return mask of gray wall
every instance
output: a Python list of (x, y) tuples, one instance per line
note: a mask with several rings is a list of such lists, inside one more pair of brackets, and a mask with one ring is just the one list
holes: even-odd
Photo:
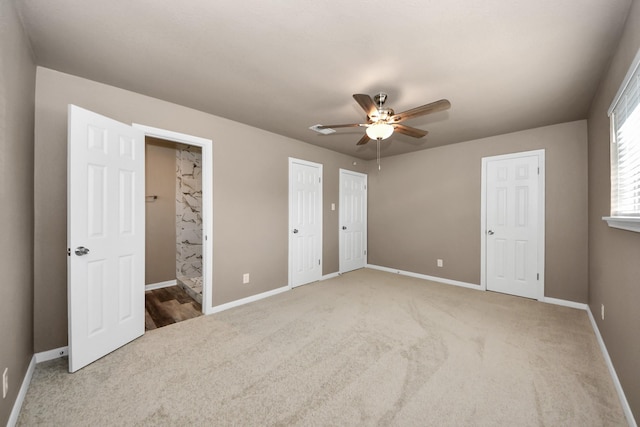
[[(545, 296), (586, 303), (588, 295), (587, 260), (587, 121), (578, 121), (482, 139), (382, 159), (381, 171), (371, 162), (369, 174), (369, 263), (474, 284), (480, 284), (480, 269), (481, 161), (483, 157), (545, 148), (546, 177), (545, 260)], [(444, 259), (444, 268), (436, 267), (436, 258)]]
[[(191, 109), (117, 88), (39, 67), (37, 71), (35, 142), (35, 243), (35, 352), (67, 345), (66, 263), (66, 180), (67, 104), (71, 103), (126, 123), (137, 123), (213, 139), (213, 303), (217, 305), (288, 285), (288, 156), (324, 164), (323, 274), (338, 271), (338, 210), (330, 211), (330, 203), (338, 203), (338, 168), (364, 171), (364, 165), (352, 166), (353, 158)], [(242, 285), (242, 273), (251, 273), (251, 284)]]
[(35, 76), (35, 67), (28, 42), (14, 8), (13, 1), (0, 1), (0, 243), (0, 270), (2, 274), (2, 295), (0, 299), (0, 376), (5, 367), (9, 369), (9, 392), (7, 398), (0, 400), (0, 426), (6, 424), (33, 353), (33, 143)]
[(155, 138), (147, 137), (145, 149), (146, 162), (145, 175), (146, 195), (158, 195), (157, 199), (151, 201), (147, 199), (145, 206), (145, 284), (153, 284), (176, 279), (176, 149), (175, 144)]
[[(600, 218), (610, 214), (610, 129), (607, 111), (640, 46), (640, 2), (634, 1), (620, 42), (610, 67), (602, 81), (591, 108), (589, 116), (589, 264), (590, 287), (589, 296), (590, 305), (636, 420), (640, 421), (640, 369), (637, 364), (640, 359), (640, 310), (638, 306), (640, 299), (640, 234), (611, 228)], [(605, 321), (601, 320), (599, 315), (601, 304), (605, 304)]]

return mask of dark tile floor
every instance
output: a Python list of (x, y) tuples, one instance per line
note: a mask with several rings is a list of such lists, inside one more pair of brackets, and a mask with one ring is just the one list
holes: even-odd
[(203, 315), (201, 305), (187, 294), (183, 289), (178, 286), (172, 286), (145, 292), (145, 330), (153, 330), (171, 324)]

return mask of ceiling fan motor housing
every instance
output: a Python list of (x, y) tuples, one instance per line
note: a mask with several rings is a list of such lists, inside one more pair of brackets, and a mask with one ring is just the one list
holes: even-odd
[(378, 107), (379, 108), (384, 104), (386, 100), (388, 95), (387, 94), (383, 92), (380, 92), (374, 96), (374, 101), (375, 103)]
[(380, 122), (378, 121), (386, 122), (395, 114), (393, 109), (389, 108), (390, 109), (380, 109), (375, 113), (374, 113), (369, 117), (372, 122)]

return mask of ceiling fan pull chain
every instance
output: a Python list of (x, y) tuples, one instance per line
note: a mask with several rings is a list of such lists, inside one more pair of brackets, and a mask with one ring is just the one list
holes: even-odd
[(378, 168), (379, 172), (381, 170), (380, 163), (380, 143), (381, 139), (379, 137), (377, 140), (377, 160)]

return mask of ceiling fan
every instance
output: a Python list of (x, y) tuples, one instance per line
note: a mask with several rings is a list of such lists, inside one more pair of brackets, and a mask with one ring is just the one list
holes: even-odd
[(352, 96), (367, 114), (367, 123), (340, 124), (328, 125), (319, 125), (314, 128), (321, 130), (326, 129), (353, 127), (366, 127), (366, 133), (357, 143), (357, 145), (363, 145), (369, 142), (369, 140), (378, 140), (378, 146), (380, 141), (386, 139), (392, 135), (394, 131), (416, 138), (421, 138), (427, 135), (427, 131), (402, 124), (405, 120), (432, 113), (449, 109), (452, 106), (448, 100), (443, 99), (427, 104), (396, 114), (393, 109), (383, 107), (387, 97), (386, 93), (380, 92), (372, 99), (369, 95), (363, 94), (355, 94)]

